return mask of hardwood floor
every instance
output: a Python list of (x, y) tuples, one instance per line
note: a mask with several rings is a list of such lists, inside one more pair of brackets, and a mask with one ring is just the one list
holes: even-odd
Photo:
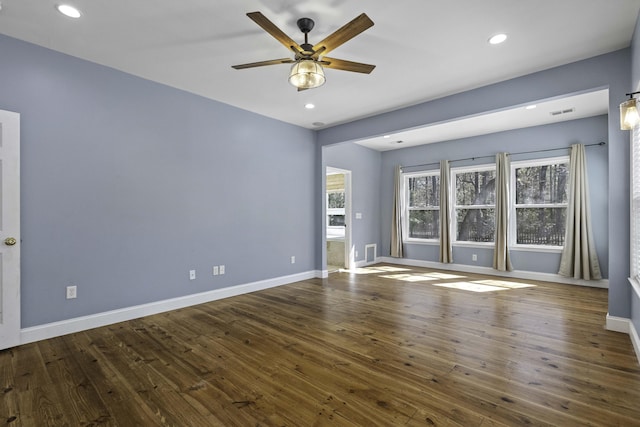
[(607, 301), (606, 290), (380, 264), (351, 273), (334, 273), (327, 279), (315, 279), (35, 343), (0, 352), (0, 426), (77, 426), (82, 425), (145, 426), (165, 425), (186, 426), (313, 426), (317, 425), (498, 426), (535, 425), (574, 426), (640, 426), (640, 367), (627, 335), (604, 330)]

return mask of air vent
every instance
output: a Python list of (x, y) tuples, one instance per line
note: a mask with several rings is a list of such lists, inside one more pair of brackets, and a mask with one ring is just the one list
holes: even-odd
[(571, 113), (575, 112), (575, 108), (568, 108), (570, 109), (559, 110), (550, 112), (551, 115), (554, 116)]

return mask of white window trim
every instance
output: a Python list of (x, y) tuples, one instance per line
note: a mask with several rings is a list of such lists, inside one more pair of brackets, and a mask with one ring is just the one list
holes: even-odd
[[(516, 203), (516, 169), (524, 167), (532, 167), (565, 163), (570, 164), (570, 156), (565, 156), (517, 161), (511, 162), (510, 181), (510, 213), (509, 226), (510, 232), (509, 241), (510, 249), (518, 251), (550, 252), (557, 253), (562, 252), (563, 246), (540, 245), (526, 244), (517, 244), (517, 219), (516, 210), (518, 206)], [(543, 208), (548, 207), (557, 208), (561, 207), (568, 208), (568, 203), (562, 204), (537, 204), (519, 205), (534, 208)]]
[(484, 248), (491, 247), (491, 248), (495, 247), (495, 241), (487, 242), (481, 242), (457, 240), (457, 214), (456, 210), (459, 208), (475, 209), (487, 209), (493, 208), (495, 212), (495, 205), (462, 205), (458, 207), (456, 203), (456, 174), (461, 173), (478, 171), (480, 172), (490, 170), (496, 171), (496, 163), (491, 163), (487, 164), (451, 168), (450, 173), (450, 181), (449, 198), (451, 209), (450, 213), (451, 217), (450, 223), (451, 227), (450, 233), (451, 237), (452, 245), (456, 246), (475, 247)]
[(640, 203), (636, 203), (640, 200), (640, 126), (636, 125), (630, 132), (630, 195), (629, 193), (630, 202), (630, 280), (636, 289), (640, 283), (640, 231), (637, 226), (637, 222), (635, 219), (640, 213)]
[[(330, 220), (330, 216), (335, 215), (344, 215), (346, 220), (346, 208), (328, 208), (329, 204), (328, 202), (329, 198), (329, 193), (345, 193), (346, 197), (346, 193), (344, 189), (340, 189), (336, 190), (330, 190), (326, 191), (325, 202), (325, 206), (327, 206), (326, 211), (326, 215), (325, 220), (327, 229), (344, 229), (344, 226), (329, 226)], [(345, 202), (346, 205), (346, 199)]]
[[(435, 244), (439, 244), (439, 239), (426, 239), (411, 237), (409, 237), (409, 213), (410, 209), (409, 205), (408, 182), (410, 178), (433, 176), (439, 176), (440, 172), (438, 168), (433, 170), (403, 173), (402, 176), (401, 188), (402, 192), (402, 214), (401, 214), (403, 242), (407, 243), (428, 244), (432, 245)], [(440, 211), (439, 205), (437, 208), (433, 207), (428, 207), (421, 209), (413, 209), (416, 210), (435, 210)]]

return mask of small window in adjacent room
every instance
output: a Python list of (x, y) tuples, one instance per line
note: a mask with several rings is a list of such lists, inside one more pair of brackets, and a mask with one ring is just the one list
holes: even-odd
[(404, 174), (404, 207), (403, 223), (404, 231), (403, 235), (406, 236), (406, 240), (416, 239), (421, 240), (435, 240), (439, 239), (439, 208), (440, 186), (439, 170), (431, 172), (427, 172)]
[(452, 169), (452, 182), (455, 186), (455, 193), (453, 199), (453, 205), (455, 216), (454, 226), (455, 230), (455, 242), (472, 242), (481, 243), (494, 241), (495, 227), (495, 165), (487, 165)]
[(345, 225), (345, 192), (342, 190), (338, 191), (332, 191), (327, 193), (327, 227), (332, 228), (343, 228)]
[(532, 161), (512, 162), (512, 210), (511, 217), (514, 231), (511, 235), (512, 244), (528, 246), (560, 247), (564, 245), (566, 215), (568, 200), (569, 157), (562, 157)]

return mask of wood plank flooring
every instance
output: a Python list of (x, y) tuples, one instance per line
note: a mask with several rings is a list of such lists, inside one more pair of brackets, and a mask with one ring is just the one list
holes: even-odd
[(604, 327), (607, 304), (606, 290), (441, 271), (385, 264), (301, 282), (0, 351), (0, 425), (19, 426), (386, 426), (640, 426), (640, 368), (628, 335), (607, 331)]

